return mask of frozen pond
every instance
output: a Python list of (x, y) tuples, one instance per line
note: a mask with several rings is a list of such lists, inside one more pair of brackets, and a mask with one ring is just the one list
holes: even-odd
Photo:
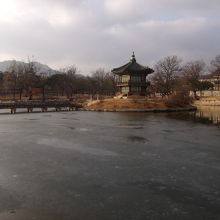
[[(65, 112), (55, 112), (11, 115), (7, 114), (0, 114), (0, 220), (29, 220), (33, 219), (42, 220), (138, 220), (220, 220), (220, 128), (211, 124), (209, 116), (198, 113), (158, 114), (136, 113)], [(218, 118), (219, 111), (215, 109)]]

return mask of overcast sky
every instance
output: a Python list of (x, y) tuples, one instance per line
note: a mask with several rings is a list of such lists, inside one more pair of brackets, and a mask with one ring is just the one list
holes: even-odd
[(126, 63), (130, 58), (132, 51), (135, 51), (136, 57), (138, 62), (145, 65), (152, 65), (158, 60), (169, 55), (177, 55), (181, 57), (185, 60), (194, 59), (203, 59), (208, 62), (217, 55), (220, 54), (220, 4), (219, 0), (105, 0), (0, 0), (0, 60), (13, 59), (22, 60), (26, 60), (27, 56), (34, 56), (36, 60), (42, 63), (47, 64), (53, 68), (58, 68), (74, 64), (81, 70), (81, 73), (88, 73), (97, 68), (102, 67), (110, 69)]

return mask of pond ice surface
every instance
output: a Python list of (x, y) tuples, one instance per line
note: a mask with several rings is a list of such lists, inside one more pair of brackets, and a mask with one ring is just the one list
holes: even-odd
[(14, 115), (0, 114), (0, 220), (11, 219), (73, 219), (82, 220), (97, 219), (122, 220), (168, 219), (190, 219), (194, 220), (209, 219), (216, 220), (220, 218), (220, 129), (217, 127), (188, 120), (186, 121), (181, 117), (164, 114), (130, 113), (67, 112), (47, 113), (19, 114)]

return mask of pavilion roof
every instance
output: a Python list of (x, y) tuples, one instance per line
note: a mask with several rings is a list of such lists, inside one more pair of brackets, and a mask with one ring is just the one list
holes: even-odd
[(149, 74), (154, 72), (154, 70), (146, 66), (141, 65), (138, 63), (136, 61), (134, 53), (133, 52), (132, 58), (131, 56), (130, 62), (120, 67), (116, 68), (115, 68), (111, 71), (115, 74), (120, 75), (129, 73), (131, 74), (140, 73)]

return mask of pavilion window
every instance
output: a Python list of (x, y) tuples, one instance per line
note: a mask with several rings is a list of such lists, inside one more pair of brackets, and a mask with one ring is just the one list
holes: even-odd
[(130, 76), (128, 75), (123, 75), (122, 78), (122, 82), (129, 82), (130, 78)]
[(141, 87), (131, 87), (131, 91), (134, 92), (141, 92)]
[(125, 93), (129, 92), (129, 87), (122, 87), (122, 92)]
[(132, 76), (132, 81), (135, 82), (141, 82), (142, 81), (142, 77), (140, 76)]

